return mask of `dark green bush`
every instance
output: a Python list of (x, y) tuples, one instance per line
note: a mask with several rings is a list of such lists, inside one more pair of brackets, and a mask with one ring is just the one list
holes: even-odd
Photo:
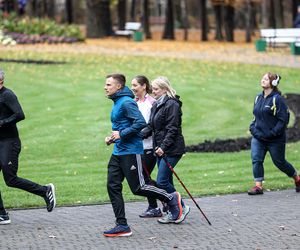
[(46, 35), (59, 37), (63, 36), (64, 37), (70, 37), (75, 38), (79, 40), (84, 40), (84, 37), (78, 26), (74, 25), (68, 25), (58, 24), (50, 19), (44, 18), (32, 18), (26, 17), (20, 18), (15, 14), (11, 14), (7, 16), (0, 19), (0, 29), (4, 29), (4, 32), (11, 33), (20, 33), (28, 35)]

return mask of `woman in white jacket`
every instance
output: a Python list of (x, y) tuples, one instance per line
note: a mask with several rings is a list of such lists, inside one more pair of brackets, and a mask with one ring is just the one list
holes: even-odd
[[(133, 91), (136, 97), (136, 101), (139, 109), (145, 120), (147, 124), (150, 118), (151, 110), (152, 106), (155, 100), (151, 95), (151, 86), (147, 77), (142, 75), (138, 75), (132, 79), (131, 83), (132, 87), (132, 91)], [(144, 154), (142, 158), (143, 160), (143, 165), (145, 180), (147, 180), (151, 183), (152, 182), (155, 186), (155, 182), (151, 178), (151, 174), (156, 164), (156, 157), (154, 154), (152, 136), (151, 136), (143, 140)], [(146, 218), (161, 217), (162, 213), (157, 203), (156, 199), (148, 198), (149, 207), (140, 215), (138, 215), (142, 218)]]

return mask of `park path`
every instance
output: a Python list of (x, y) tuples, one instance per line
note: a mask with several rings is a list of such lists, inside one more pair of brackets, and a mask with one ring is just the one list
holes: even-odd
[(295, 56), (291, 54), (288, 48), (284, 48), (270, 49), (266, 52), (256, 52), (255, 49), (254, 44), (238, 43), (231, 43), (209, 42), (209, 43), (174, 41), (149, 41), (137, 42), (120, 39), (104, 39), (100, 40), (88, 40), (84, 43), (67, 45), (43, 45), (39, 44), (33, 45), (20, 45), (7, 47), (3, 46), (0, 46), (0, 58), (8, 51), (32, 51), (36, 53), (50, 52), (51, 53), (64, 53), (87, 54), (98, 54), (122, 56), (145, 56), (167, 58), (189, 59), (222, 62), (231, 62), (266, 65), (271, 65), (295, 68), (300, 68), (300, 56)]
[(47, 213), (45, 209), (9, 210), (12, 224), (0, 226), (0, 249), (22, 250), (31, 249), (41, 249), (45, 250), (52, 249), (67, 249), (71, 250), (80, 249), (150, 249), (199, 249), (222, 250), (226, 249), (261, 250), (280, 250), (287, 249), (296, 250), (300, 249), (300, 216), (299, 212), (300, 202), (300, 194), (291, 189), (282, 191), (268, 192), (261, 196), (249, 196), (245, 193), (239, 194), (198, 198), (197, 201), (213, 225), (209, 226), (190, 199), (185, 202), (191, 206), (191, 212), (185, 221), (181, 224), (161, 225), (154, 219), (142, 219), (138, 217), (139, 213), (146, 208), (146, 202), (134, 202), (126, 203), (126, 211), (128, 222), (132, 229), (133, 233), (132, 237), (107, 238), (102, 235), (102, 231), (114, 225), (114, 219), (112, 208), (110, 204), (87, 206), (65, 207), (58, 207), (51, 213)]

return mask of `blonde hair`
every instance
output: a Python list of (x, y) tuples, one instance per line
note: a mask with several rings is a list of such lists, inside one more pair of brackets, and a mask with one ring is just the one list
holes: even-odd
[(161, 76), (158, 77), (152, 81), (152, 84), (156, 84), (159, 88), (166, 90), (166, 92), (167, 96), (172, 98), (176, 98), (176, 93), (175, 89), (172, 88), (170, 82), (167, 77)]

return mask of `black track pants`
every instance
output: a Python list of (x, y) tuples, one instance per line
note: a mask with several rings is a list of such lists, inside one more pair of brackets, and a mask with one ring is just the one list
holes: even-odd
[[(21, 149), (21, 143), (19, 138), (12, 138), (8, 139), (0, 139), (0, 172), (2, 169), (4, 180), (7, 186), (21, 189), (40, 196), (44, 197), (46, 193), (46, 187), (40, 185), (28, 180), (21, 178), (17, 176), (18, 166), (18, 160)], [(5, 212), (3, 203), (0, 192), (0, 214)]]
[(122, 194), (122, 183), (125, 177), (128, 183), (131, 190), (134, 194), (160, 200), (166, 202), (170, 201), (172, 199), (172, 195), (168, 194), (165, 190), (158, 188), (152, 185), (146, 184), (143, 173), (143, 169), (142, 164), (141, 155), (131, 154), (129, 155), (112, 155), (108, 164), (108, 173), (107, 186), (108, 192), (116, 218), (116, 223), (126, 225), (127, 221), (125, 215), (125, 211), (124, 202)]
[[(143, 171), (145, 179), (145, 182), (156, 186), (156, 180), (155, 182), (152, 178), (151, 180), (151, 174), (156, 164), (157, 160), (155, 155), (154, 154), (153, 149), (147, 149), (149, 150), (144, 150), (144, 154), (142, 156), (143, 167)], [(150, 208), (156, 208), (158, 207), (157, 200), (150, 197), (148, 197), (148, 203)]]

